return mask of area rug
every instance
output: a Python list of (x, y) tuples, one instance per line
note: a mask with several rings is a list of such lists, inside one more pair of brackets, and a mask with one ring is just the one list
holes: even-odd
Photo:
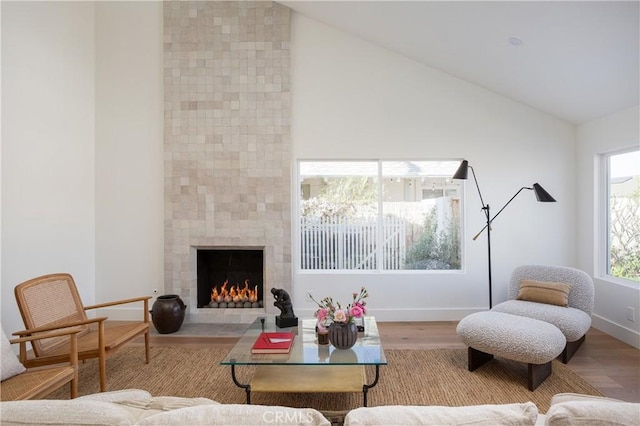
[[(380, 379), (377, 385), (369, 391), (368, 406), (395, 405), (434, 405), (451, 406), (511, 403), (533, 401), (543, 414), (548, 410), (551, 398), (555, 393), (570, 392), (595, 395), (603, 395), (564, 364), (553, 360), (553, 373), (534, 392), (527, 390), (526, 365), (499, 358), (494, 359), (472, 373), (467, 370), (467, 351), (463, 349), (436, 349), (432, 350), (385, 350), (388, 365), (380, 367)], [(121, 350), (107, 360), (107, 390), (134, 388), (147, 390), (154, 396), (206, 397), (222, 403), (245, 403), (245, 392), (232, 383), (230, 368), (219, 364), (226, 354), (228, 349), (212, 347), (205, 349), (165, 346), (151, 348), (151, 364), (144, 364), (144, 347), (132, 346)], [(315, 408), (324, 412), (347, 410), (362, 406), (362, 394), (274, 394), (252, 393), (252, 404)], [(79, 366), (79, 394), (84, 395), (99, 392), (99, 374), (97, 360), (88, 360)], [(243, 384), (249, 381), (255, 367), (237, 367), (237, 376)], [(49, 396), (50, 399), (69, 399), (68, 387), (64, 387)], [(373, 377), (372, 367), (367, 376)]]

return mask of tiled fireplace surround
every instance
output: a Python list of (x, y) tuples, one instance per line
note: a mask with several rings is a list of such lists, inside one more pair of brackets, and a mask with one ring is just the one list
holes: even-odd
[[(187, 323), (248, 323), (258, 316), (275, 312), (269, 292), (274, 287), (291, 291), (291, 244), (290, 69), (290, 9), (272, 2), (171, 1), (164, 3), (164, 80), (165, 102), (164, 136), (165, 184), (165, 293), (179, 294), (188, 306)], [(200, 248), (264, 249), (264, 308), (236, 309), (197, 309), (196, 251)]]

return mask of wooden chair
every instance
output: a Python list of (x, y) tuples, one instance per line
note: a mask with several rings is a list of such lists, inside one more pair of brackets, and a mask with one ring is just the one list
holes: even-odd
[[(24, 337), (36, 333), (74, 326), (80, 326), (83, 330), (77, 335), (78, 359), (83, 360), (98, 357), (100, 374), (100, 392), (106, 391), (106, 359), (125, 344), (140, 335), (144, 335), (146, 364), (150, 361), (149, 342), (149, 316), (148, 301), (150, 296), (134, 298), (87, 306), (83, 305), (72, 276), (65, 273), (56, 273), (35, 278), (15, 286), (15, 296), (26, 330), (12, 334)], [(70, 343), (59, 337), (50, 339), (32, 341), (33, 353), (28, 355), (25, 346), (20, 348), (20, 361), (27, 367), (48, 365), (68, 361), (70, 357)], [(85, 311), (111, 306), (131, 303), (143, 301), (142, 322), (130, 322), (115, 326), (105, 326), (106, 317), (88, 318)]]
[(70, 351), (70, 361), (68, 366), (61, 366), (36, 369), (30, 369), (0, 382), (0, 401), (10, 401), (42, 398), (70, 382), (70, 398), (76, 398), (78, 393), (78, 367), (77, 344), (77, 334), (83, 330), (79, 327), (73, 327), (62, 330), (10, 340), (10, 343), (19, 343), (21, 347), (26, 346), (26, 342), (31, 342), (37, 339), (52, 338), (68, 336)]

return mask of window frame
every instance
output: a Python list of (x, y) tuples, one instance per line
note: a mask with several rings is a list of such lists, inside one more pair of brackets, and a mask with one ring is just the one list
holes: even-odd
[(611, 240), (610, 236), (611, 228), (610, 212), (611, 212), (610, 200), (611, 194), (611, 157), (633, 152), (640, 152), (639, 147), (630, 147), (600, 154), (600, 160), (599, 186), (600, 202), (598, 203), (599, 219), (599, 239), (601, 243), (596, 251), (598, 269), (600, 270), (599, 276), (603, 279), (619, 284), (636, 288), (640, 286), (640, 282), (623, 277), (615, 276), (611, 274), (611, 258), (610, 254)]
[[(301, 223), (301, 183), (303, 179), (301, 173), (301, 163), (308, 162), (376, 162), (378, 171), (376, 178), (378, 182), (377, 189), (378, 219), (377, 237), (381, 239), (382, 231), (381, 226), (384, 214), (383, 206), (384, 202), (383, 197), (384, 188), (383, 179), (383, 163), (388, 162), (409, 161), (418, 162), (455, 162), (457, 167), (461, 159), (442, 158), (396, 159), (374, 158), (342, 159), (330, 158), (301, 158), (296, 160), (294, 186), (295, 184), (293, 205), (295, 209), (293, 220), (294, 224), (294, 242), (293, 265), (295, 273), (309, 275), (363, 274), (422, 274), (426, 275), (435, 274), (462, 274), (466, 272), (465, 259), (465, 206), (466, 186), (463, 182), (459, 183), (459, 242), (460, 264), (459, 269), (384, 269), (383, 254), (382, 250), (376, 250), (377, 265), (376, 269), (303, 269), (301, 255), (302, 246)], [(451, 176), (456, 170), (452, 170)]]

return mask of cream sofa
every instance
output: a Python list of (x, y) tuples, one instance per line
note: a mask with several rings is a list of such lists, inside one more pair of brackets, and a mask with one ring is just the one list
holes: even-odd
[(539, 413), (537, 407), (532, 403), (454, 407), (422, 406), (390, 406), (357, 408), (346, 414), (344, 426), (381, 425), (448, 425), (452, 424), (479, 425), (539, 425), (562, 426), (575, 425), (579, 426), (612, 425), (640, 425), (640, 404), (625, 402), (608, 398), (568, 393), (556, 394), (552, 399), (550, 408), (546, 414)]
[[(85, 396), (70, 400), (39, 400), (4, 402), (0, 403), (0, 424), (5, 425), (259, 425), (282, 425), (327, 426), (332, 424), (318, 411), (313, 409), (237, 404), (221, 404), (205, 398), (151, 397), (148, 392), (134, 389)], [(369, 425), (434, 425), (457, 424), (492, 425), (640, 425), (640, 404), (628, 403), (610, 399), (572, 394), (558, 394), (553, 398), (550, 410), (545, 414), (539, 414), (536, 406), (532, 403), (454, 407), (422, 406), (385, 406), (356, 408), (348, 412), (344, 419), (344, 426)]]

